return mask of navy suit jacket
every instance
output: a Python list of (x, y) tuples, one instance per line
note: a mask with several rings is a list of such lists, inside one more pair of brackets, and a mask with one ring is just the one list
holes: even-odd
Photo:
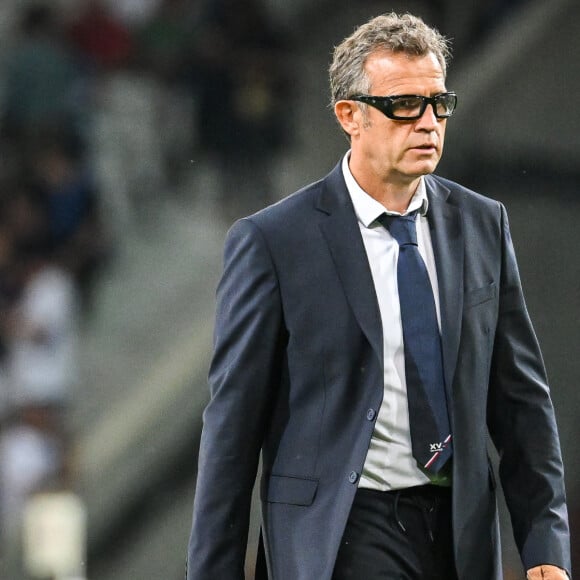
[[(234, 224), (227, 237), (223, 277), (218, 288), (214, 355), (209, 375), (211, 398), (205, 411), (193, 521), (188, 557), (188, 580), (242, 580), (251, 494), (261, 450), (263, 462), (261, 486), (263, 550), (270, 580), (329, 580), (373, 431), (375, 417), (383, 396), (383, 340), (377, 299), (360, 231), (339, 164), (326, 178), (303, 189), (275, 205)], [(499, 472), (512, 518), (515, 537), (525, 567), (547, 562), (570, 570), (568, 526), (559, 441), (541, 354), (526, 310), (504, 206), (437, 176), (427, 176), (428, 214), (439, 284), (444, 365), (454, 442), (453, 477), (453, 531), (456, 566), (460, 580), (500, 580), (501, 574), (495, 480), (488, 453), (489, 434), (501, 455)]]

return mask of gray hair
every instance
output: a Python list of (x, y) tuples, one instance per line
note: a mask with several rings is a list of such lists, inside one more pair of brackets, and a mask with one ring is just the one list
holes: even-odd
[(450, 54), (450, 42), (434, 28), (430, 27), (420, 18), (410, 14), (399, 15), (393, 12), (376, 17), (357, 28), (354, 32), (335, 48), (332, 62), (329, 71), (332, 107), (339, 100), (346, 99), (357, 93), (367, 93), (371, 91), (370, 81), (364, 67), (369, 56), (377, 51), (386, 51), (394, 53), (401, 53), (411, 56), (425, 56), (430, 53), (436, 57), (445, 75)]

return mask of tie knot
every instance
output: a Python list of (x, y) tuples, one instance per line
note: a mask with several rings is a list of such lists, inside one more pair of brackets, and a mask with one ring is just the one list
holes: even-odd
[(417, 212), (412, 212), (403, 216), (396, 216), (384, 214), (378, 219), (382, 224), (390, 233), (400, 246), (405, 245), (417, 245), (417, 238), (415, 221)]

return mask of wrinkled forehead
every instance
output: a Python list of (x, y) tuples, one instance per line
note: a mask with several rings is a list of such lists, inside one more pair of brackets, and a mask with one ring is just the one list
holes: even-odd
[(392, 94), (397, 93), (402, 94), (406, 91), (413, 95), (413, 87), (422, 92), (437, 92), (445, 89), (445, 74), (436, 56), (432, 52), (422, 56), (412, 55), (402, 52), (395, 52), (382, 50), (371, 53), (365, 63), (365, 70), (372, 89), (383, 94)]

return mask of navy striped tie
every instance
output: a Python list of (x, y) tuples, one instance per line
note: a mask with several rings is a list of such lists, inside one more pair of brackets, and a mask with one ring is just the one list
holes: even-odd
[(399, 244), (399, 254), (397, 266), (397, 281), (403, 331), (406, 381), (413, 455), (420, 466), (432, 473), (437, 473), (445, 464), (452, 454), (451, 431), (446, 398), (442, 359), (441, 340), (436, 314), (435, 301), (426, 267), (418, 249), (416, 227), (416, 212), (402, 216), (392, 216), (384, 214), (378, 219)]

